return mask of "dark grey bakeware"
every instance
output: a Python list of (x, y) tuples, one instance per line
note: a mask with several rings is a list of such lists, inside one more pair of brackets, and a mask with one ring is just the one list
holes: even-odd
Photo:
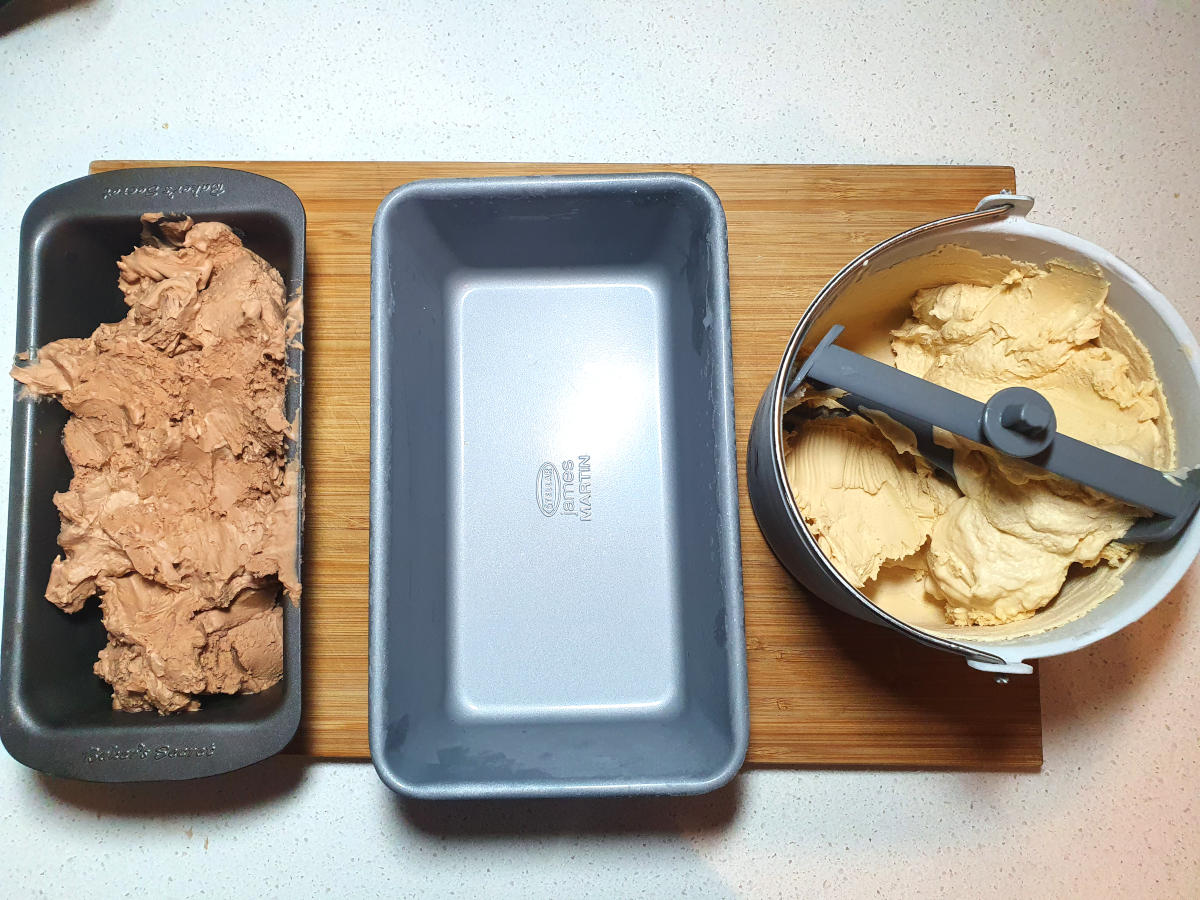
[[(106, 636), (95, 599), (81, 613), (66, 615), (43, 598), (51, 563), (58, 552), (59, 518), (51, 496), (68, 486), (72, 471), (60, 441), (67, 414), (57, 402), (24, 399), (14, 398), (7, 561), (0, 670), (0, 740), (16, 760), (50, 774), (94, 781), (176, 780), (216, 774), (254, 763), (282, 749), (294, 736), (301, 714), (301, 612), (296, 605), (284, 599), (285, 663), (283, 681), (261, 694), (202, 698), (201, 711), (166, 717), (112, 711), (110, 689), (91, 669)], [(183, 212), (198, 220), (220, 220), (240, 231), (247, 246), (280, 270), (290, 297), (300, 296), (304, 280), (305, 213), (296, 193), (277, 181), (240, 171), (211, 167), (162, 167), (125, 170), (83, 177), (48, 190), (32, 202), (23, 219), (20, 237), (17, 352), (28, 352), (56, 338), (88, 336), (100, 323), (120, 319), (128, 312), (117, 286), (116, 260), (139, 243), (141, 212)], [(301, 407), (302, 385), (299, 377), (289, 384), (286, 402), (289, 419), (295, 419)], [(289, 352), (289, 366), (302, 374), (302, 352), (298, 347)], [(291, 451), (299, 464), (299, 436)]]
[(716, 193), (694, 177), (668, 174), (433, 180), (405, 184), (383, 200), (375, 219), (372, 254), (372, 417), (369, 743), (381, 780), (401, 794), (421, 798), (701, 793), (721, 786), (739, 770), (747, 747), (748, 729), (725, 219)]

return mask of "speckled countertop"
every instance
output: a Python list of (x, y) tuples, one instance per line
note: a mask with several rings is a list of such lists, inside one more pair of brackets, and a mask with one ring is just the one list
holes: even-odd
[[(860, 2), (678, 5), (583, 2), (497, 2), (154, 4), (112, 0), (11, 0), (0, 17), (0, 347), (12, 347), (19, 218), (40, 190), (83, 173), (91, 158), (280, 158), (1013, 164), (1019, 189), (1037, 196), (1036, 218), (1093, 239), (1136, 265), (1179, 306), (1195, 329), (1200, 309), (1200, 6), (1190, 0), (1122, 2)], [(1063, 896), (1197, 896), (1200, 892), (1200, 580), (1194, 567), (1180, 588), (1140, 623), (1088, 650), (1042, 664), (1046, 766), (1037, 775), (755, 770), (713, 796), (681, 800), (405, 808), (364, 764), (310, 764), (288, 757), (205, 782), (117, 789), (43, 779), (0, 753), (0, 896), (469, 896)], [(8, 447), (10, 393), (0, 390), (0, 447)]]

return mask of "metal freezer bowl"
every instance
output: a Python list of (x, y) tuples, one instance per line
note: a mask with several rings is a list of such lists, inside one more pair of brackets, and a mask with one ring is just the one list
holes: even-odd
[[(68, 415), (58, 402), (20, 399), (18, 386), (13, 411), (9, 521), (0, 683), (0, 737), (10, 754), (25, 765), (56, 775), (95, 781), (173, 780), (216, 774), (253, 763), (282, 749), (295, 734), (301, 713), (301, 621), (298, 607), (284, 600), (285, 678), (271, 689), (255, 695), (205, 697), (199, 712), (165, 717), (112, 711), (109, 688), (91, 669), (106, 639), (96, 600), (78, 614), (66, 615), (43, 598), (51, 563), (58, 552), (59, 518), (51, 497), (68, 486), (72, 472), (60, 440)], [(100, 323), (122, 319), (128, 310), (117, 287), (117, 259), (138, 244), (142, 211), (185, 212), (198, 220), (220, 220), (241, 231), (247, 246), (280, 270), (291, 298), (301, 292), (304, 275), (305, 214), (297, 195), (279, 182), (240, 171), (207, 167), (163, 167), (126, 170), (84, 177), (43, 192), (28, 208), (21, 226), (17, 337), (17, 352), (27, 352), (58, 338), (88, 336)], [(301, 381), (290, 382), (286, 402), (288, 418), (295, 418), (301, 407)], [(301, 374), (303, 353), (297, 348), (289, 353), (289, 366)], [(299, 439), (291, 451), (299, 461)]]
[(373, 232), (370, 730), (372, 757), (383, 781), (402, 794), (426, 798), (699, 793), (723, 785), (742, 765), (748, 738), (725, 224), (719, 200), (705, 183), (678, 174), (420, 181), (396, 189), (380, 206)]

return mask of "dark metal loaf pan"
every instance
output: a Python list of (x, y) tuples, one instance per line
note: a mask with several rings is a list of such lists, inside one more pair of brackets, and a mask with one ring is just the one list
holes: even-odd
[[(63, 613), (43, 598), (49, 572), (58, 549), (59, 518), (51, 497), (68, 486), (72, 472), (60, 441), (68, 413), (56, 402), (20, 399), (18, 390), (13, 409), (10, 503), (0, 678), (0, 739), (18, 761), (47, 773), (95, 781), (180, 780), (224, 772), (255, 762), (281, 750), (296, 732), (301, 711), (301, 615), (294, 603), (284, 600), (285, 667), (282, 682), (257, 695), (203, 697), (201, 711), (165, 717), (112, 711), (109, 687), (91, 669), (106, 639), (96, 600), (73, 616)], [(305, 214), (297, 195), (282, 183), (241, 171), (204, 167), (128, 169), (76, 179), (41, 194), (22, 219), (16, 351), (25, 353), (58, 338), (88, 336), (100, 323), (122, 319), (128, 310), (118, 289), (116, 261), (139, 242), (141, 212), (184, 212), (199, 220), (220, 220), (239, 230), (247, 246), (280, 270), (290, 297), (300, 295), (304, 280)], [(301, 380), (290, 382), (286, 399), (288, 418), (295, 418), (301, 407)], [(289, 366), (301, 374), (303, 353), (298, 347), (289, 353)], [(299, 462), (300, 440), (292, 450)]]
[(401, 794), (426, 798), (700, 793), (723, 785), (743, 763), (748, 733), (725, 220), (719, 199), (695, 178), (670, 174), (421, 181), (402, 186), (383, 202), (375, 219), (372, 264), (372, 383), (370, 737), (373, 760), (384, 782)]

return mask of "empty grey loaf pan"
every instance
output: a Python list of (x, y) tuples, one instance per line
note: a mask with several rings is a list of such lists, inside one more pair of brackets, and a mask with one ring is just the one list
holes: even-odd
[(375, 218), (372, 254), (372, 418), (370, 634), (370, 738), (372, 757), (382, 780), (401, 794), (421, 798), (700, 793), (723, 785), (744, 761), (748, 732), (725, 223), (719, 199), (702, 181), (670, 174), (435, 180), (408, 183), (385, 198)]
[[(284, 748), (297, 729), (301, 708), (301, 610), (284, 600), (284, 675), (282, 681), (259, 695), (203, 696), (200, 711), (169, 716), (113, 711), (109, 687), (91, 669), (107, 638), (95, 599), (80, 612), (69, 616), (43, 598), (51, 565), (58, 552), (59, 516), (51, 498), (69, 484), (73, 472), (61, 444), (67, 413), (58, 402), (14, 398), (8, 536), (0, 677), (0, 737), (9, 753), (22, 763), (51, 774), (95, 781), (173, 780), (216, 774), (256, 762)], [(141, 212), (185, 212), (197, 220), (219, 220), (240, 231), (246, 245), (280, 271), (290, 298), (299, 294), (304, 280), (305, 214), (295, 193), (279, 182), (241, 171), (206, 167), (163, 167), (125, 170), (83, 177), (44, 192), (29, 206), (21, 226), (16, 350), (26, 353), (59, 338), (88, 336), (100, 323), (121, 320), (128, 311), (117, 285), (117, 259), (139, 243)], [(286, 414), (294, 421), (302, 403), (299, 377), (288, 384)], [(298, 347), (289, 352), (289, 367), (302, 373), (302, 352)], [(299, 458), (299, 439), (291, 451)]]

